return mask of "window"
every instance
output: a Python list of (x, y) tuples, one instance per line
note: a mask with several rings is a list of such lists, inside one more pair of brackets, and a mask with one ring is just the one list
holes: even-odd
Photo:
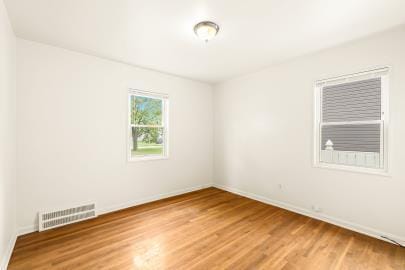
[(385, 172), (387, 168), (388, 100), (388, 68), (383, 68), (325, 80), (317, 81), (315, 87), (315, 164), (322, 167), (328, 167), (378, 173)]
[(168, 103), (168, 97), (165, 95), (151, 93), (139, 91), (129, 90), (129, 141), (128, 146), (129, 160), (156, 159), (164, 158), (168, 156), (168, 147), (167, 143), (168, 133), (168, 123), (167, 119)]

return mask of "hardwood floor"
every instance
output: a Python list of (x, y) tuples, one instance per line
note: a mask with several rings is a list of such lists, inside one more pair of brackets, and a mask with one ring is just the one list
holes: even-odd
[(178, 196), (101, 216), (99, 218), (40, 233), (34, 233), (19, 237), (8, 269), (189, 269), (373, 269), (405, 269), (405, 249), (386, 242), (369, 237), (320, 221), (213, 188)]

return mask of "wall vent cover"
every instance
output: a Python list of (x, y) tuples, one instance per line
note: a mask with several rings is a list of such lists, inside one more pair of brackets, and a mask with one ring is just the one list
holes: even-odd
[(96, 207), (95, 202), (87, 204), (70, 208), (57, 210), (53, 211), (39, 212), (39, 231), (42, 231), (58, 227), (77, 222), (93, 218), (97, 216)]

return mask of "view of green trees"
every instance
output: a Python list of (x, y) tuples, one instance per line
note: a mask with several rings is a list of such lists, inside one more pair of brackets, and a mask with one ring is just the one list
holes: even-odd
[(163, 139), (162, 114), (162, 100), (152, 98), (137, 96), (131, 96), (131, 115), (132, 155), (148, 155), (153, 154), (157, 155), (163, 153)]

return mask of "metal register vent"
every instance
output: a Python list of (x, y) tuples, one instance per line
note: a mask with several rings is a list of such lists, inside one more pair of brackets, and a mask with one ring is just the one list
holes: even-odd
[(69, 224), (96, 217), (97, 216), (95, 203), (88, 204), (75, 207), (53, 211), (43, 212), (39, 212), (39, 231), (47, 230)]

